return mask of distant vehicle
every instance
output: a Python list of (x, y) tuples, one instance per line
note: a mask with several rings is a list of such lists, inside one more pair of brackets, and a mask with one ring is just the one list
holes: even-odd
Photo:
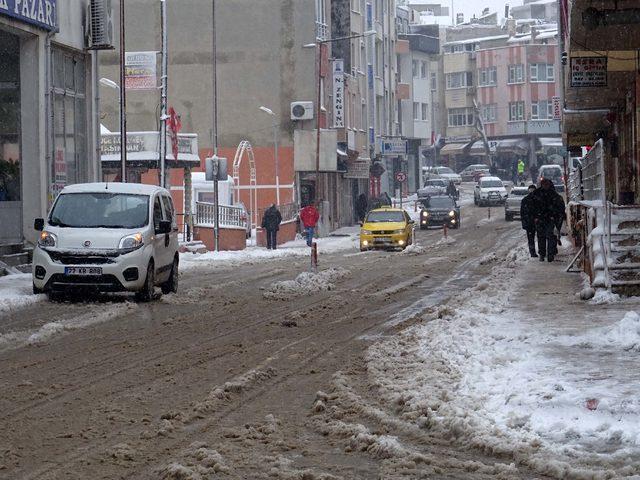
[(431, 226), (435, 226), (446, 225), (451, 228), (460, 228), (460, 208), (453, 197), (442, 195), (440, 196), (434, 196), (427, 198), (422, 201), (423, 206), (420, 215), (420, 229), (425, 229)]
[(47, 219), (37, 218), (33, 226), (40, 234), (33, 256), (33, 293), (53, 293), (61, 291), (132, 291), (140, 301), (154, 300), (155, 286), (160, 286), (163, 293), (176, 292), (178, 287), (178, 231), (173, 202), (168, 191), (156, 186), (128, 183), (90, 183), (66, 186), (55, 200)]
[(475, 187), (474, 192), (474, 205), (483, 206), (495, 204), (503, 204), (507, 195), (506, 189), (501, 179), (493, 176), (486, 176), (479, 179), (478, 183)]
[(415, 222), (411, 219), (405, 210), (396, 208), (380, 208), (369, 211), (362, 225), (360, 232), (360, 247), (361, 251), (380, 248), (385, 249), (404, 249), (413, 243), (413, 227)]
[(456, 185), (459, 185), (462, 181), (461, 176), (455, 173), (451, 168), (444, 166), (438, 166), (434, 167), (430, 167), (425, 171), (425, 175), (426, 179), (435, 179), (439, 178), (448, 181), (453, 180)]
[(440, 195), (445, 193), (448, 185), (447, 181), (443, 179), (435, 178), (426, 181), (423, 188), (417, 190), (417, 194), (418, 198), (423, 198), (435, 195)]
[(462, 181), (468, 182), (469, 181), (477, 181), (476, 174), (481, 171), (489, 172), (489, 167), (485, 164), (474, 164), (468, 166), (461, 171), (459, 173), (461, 177)]
[(539, 186), (542, 179), (547, 179), (551, 180), (557, 192), (561, 193), (565, 190), (563, 170), (561, 166), (557, 165), (542, 165), (539, 170), (538, 181)]
[(517, 186), (512, 188), (507, 197), (505, 203), (505, 221), (512, 221), (516, 217), (520, 217), (520, 209), (522, 200), (528, 193), (528, 187)]
[(478, 182), (480, 178), (487, 176), (491, 176), (490, 170), (488, 169), (483, 169), (479, 170), (474, 171), (474, 179), (473, 177), (474, 182)]

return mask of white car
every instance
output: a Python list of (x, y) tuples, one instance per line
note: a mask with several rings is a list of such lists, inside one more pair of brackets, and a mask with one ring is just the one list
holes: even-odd
[(52, 295), (58, 292), (97, 291), (133, 291), (141, 302), (153, 300), (156, 286), (160, 286), (163, 293), (176, 292), (178, 287), (178, 231), (172, 198), (166, 189), (150, 185), (119, 183), (90, 183), (72, 185), (64, 188), (55, 201), (47, 218), (35, 220), (34, 227), (40, 234), (33, 256), (33, 292)]
[(486, 176), (480, 178), (474, 190), (474, 202), (476, 205), (483, 206), (495, 204), (503, 204), (507, 196), (507, 191), (501, 179), (493, 176)]
[(512, 221), (516, 217), (520, 217), (520, 212), (522, 199), (527, 195), (528, 195), (529, 191), (527, 187), (514, 186), (509, 193), (506, 199), (505, 204), (505, 221)]
[(453, 180), (456, 185), (461, 184), (462, 180), (461, 176), (453, 171), (451, 168), (444, 166), (438, 166), (430, 168), (426, 171), (426, 178), (430, 180), (431, 179), (436, 179), (438, 178), (446, 180), (447, 182)]
[(431, 196), (440, 195), (446, 194), (446, 191), (448, 183), (445, 179), (434, 178), (426, 181), (424, 187), (417, 190), (417, 194), (418, 198), (423, 198)]

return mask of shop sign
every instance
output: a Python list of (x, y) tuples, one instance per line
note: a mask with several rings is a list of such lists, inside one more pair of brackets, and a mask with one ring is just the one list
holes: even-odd
[(561, 101), (559, 96), (553, 96), (552, 98), (553, 112), (553, 116), (554, 120), (560, 120), (562, 111), (561, 106)]
[(525, 133), (532, 134), (545, 134), (560, 133), (560, 124), (558, 120), (532, 120), (527, 122), (527, 128)]
[(590, 146), (595, 143), (595, 138), (593, 133), (567, 133), (567, 147), (575, 147)]
[(333, 115), (333, 128), (344, 128), (344, 61), (341, 59), (337, 59), (333, 61), (333, 100), (334, 104)]
[(0, 13), (50, 31), (57, 31), (57, 0), (0, 0)]
[(343, 178), (360, 179), (368, 179), (370, 175), (370, 169), (371, 163), (370, 159), (358, 159), (351, 161), (347, 161), (347, 172), (343, 174)]
[(381, 147), (380, 151), (383, 156), (390, 156), (405, 155), (407, 152), (407, 140), (400, 138), (388, 138), (384, 139), (381, 139)]
[(571, 71), (571, 87), (602, 87), (607, 86), (607, 57), (571, 57), (570, 61)]
[[(101, 155), (119, 155), (121, 151), (121, 139), (119, 134), (114, 135), (102, 135), (101, 140)], [(142, 135), (128, 133), (126, 141), (127, 149), (127, 153), (135, 153), (144, 151), (144, 136)]]
[(125, 85), (127, 90), (153, 90), (157, 89), (156, 61), (157, 52), (153, 51), (145, 52), (126, 52), (125, 59)]

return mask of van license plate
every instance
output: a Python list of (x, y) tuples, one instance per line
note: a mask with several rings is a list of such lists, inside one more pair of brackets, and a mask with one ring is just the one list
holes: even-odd
[(102, 275), (102, 267), (65, 267), (65, 275), (91, 276), (98, 276)]

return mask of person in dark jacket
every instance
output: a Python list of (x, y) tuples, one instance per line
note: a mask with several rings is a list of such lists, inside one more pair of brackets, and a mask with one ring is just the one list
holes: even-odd
[(392, 201), (387, 192), (382, 192), (379, 198), (380, 206), (383, 207), (387, 206), (391, 207), (392, 205)]
[(355, 208), (357, 217), (359, 222), (363, 222), (367, 212), (369, 202), (365, 193), (361, 193), (356, 200)]
[(534, 203), (535, 201), (532, 194), (536, 189), (535, 185), (530, 185), (528, 188), (528, 193), (521, 201), (520, 213), (522, 228), (526, 231), (529, 250), (531, 257), (538, 257), (535, 246), (536, 230), (534, 220)]
[(450, 180), (448, 184), (446, 190), (446, 194), (451, 197), (455, 199), (459, 198), (458, 197), (458, 189), (456, 188), (453, 180)]
[(555, 190), (550, 179), (542, 179), (540, 188), (536, 189), (533, 194), (534, 202), (534, 221), (538, 238), (538, 245), (540, 261), (544, 261), (546, 256), (548, 262), (552, 262), (557, 253), (558, 239), (557, 233), (564, 220), (565, 214), (565, 207), (564, 200)]
[(267, 240), (267, 249), (277, 249), (277, 234), (282, 218), (281, 214), (274, 203), (264, 213), (261, 226), (265, 229)]

